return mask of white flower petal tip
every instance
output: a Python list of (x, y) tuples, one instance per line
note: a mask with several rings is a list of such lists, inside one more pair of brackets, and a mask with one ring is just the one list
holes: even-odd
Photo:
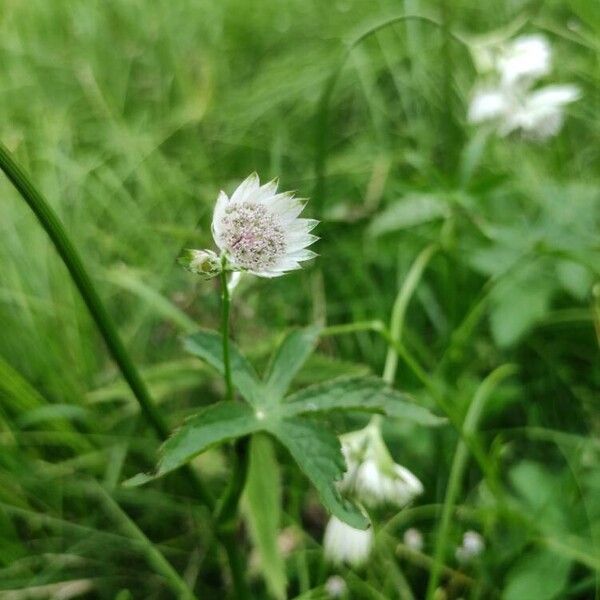
[(229, 199), (223, 192), (219, 195), (213, 216), (212, 231), (217, 245), (226, 256), (229, 270), (244, 271), (263, 277), (277, 277), (301, 267), (299, 263), (315, 257), (314, 253), (304, 250), (319, 238), (309, 233), (319, 222), (313, 219), (298, 218), (304, 207), (305, 201), (294, 197), (291, 192), (277, 193), (278, 180), (273, 180), (261, 186), (257, 173), (253, 173), (239, 185)]
[(371, 552), (373, 545), (373, 533), (372, 528), (364, 530), (356, 529), (340, 520), (335, 517), (331, 517), (326, 527), (323, 540), (324, 551), (326, 558), (335, 564), (341, 564), (345, 563), (355, 567), (360, 566), (366, 562)]
[(222, 271), (222, 263), (220, 258), (212, 250), (205, 250), (185, 249), (178, 258), (177, 262), (187, 270), (198, 275), (203, 279), (207, 280), (218, 276)]
[(411, 502), (424, 491), (423, 486), (419, 479), (407, 469), (393, 461), (382, 437), (379, 426), (369, 425), (364, 429), (341, 436), (342, 450), (346, 460), (347, 470), (339, 485), (342, 492), (353, 496), (369, 508), (374, 508), (380, 505), (389, 504), (402, 508)]

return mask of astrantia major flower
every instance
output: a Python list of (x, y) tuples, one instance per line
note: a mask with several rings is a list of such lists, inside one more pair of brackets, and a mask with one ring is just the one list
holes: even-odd
[(384, 504), (391, 504), (402, 508), (423, 492), (423, 486), (417, 477), (404, 467), (394, 462), (381, 435), (380, 427), (377, 422), (372, 422), (366, 428), (341, 436), (342, 450), (346, 460), (347, 470), (339, 486), (342, 492), (353, 497), (366, 506), (372, 508)]
[(365, 562), (369, 556), (373, 545), (373, 533), (372, 528), (364, 530), (356, 529), (333, 516), (332, 515), (326, 527), (323, 541), (325, 556), (332, 562), (336, 564), (346, 563), (355, 567), (359, 566)]
[(534, 88), (537, 81), (550, 73), (552, 58), (551, 48), (545, 37), (538, 35), (528, 35), (519, 37), (512, 41), (489, 46), (475, 46), (474, 55), (477, 64), (485, 64), (489, 67), (488, 72), (476, 86), (468, 111), (468, 121), (476, 124), (488, 121), (495, 123), (498, 134), (504, 136), (517, 131), (531, 139), (544, 140), (557, 134), (561, 129), (564, 119), (564, 107), (580, 97), (578, 87), (571, 85), (550, 85), (540, 88)]
[(246, 271), (262, 277), (276, 277), (301, 267), (300, 263), (317, 255), (307, 248), (319, 238), (309, 233), (317, 224), (317, 220), (298, 218), (304, 207), (304, 201), (295, 197), (291, 192), (277, 193), (277, 181), (272, 181), (261, 186), (258, 176), (254, 173), (241, 183), (229, 198), (223, 191), (219, 194), (213, 216), (212, 229), (214, 240), (226, 259), (228, 269), (236, 271)]

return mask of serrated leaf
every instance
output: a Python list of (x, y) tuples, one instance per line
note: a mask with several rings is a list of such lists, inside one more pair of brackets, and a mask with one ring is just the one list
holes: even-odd
[(321, 330), (319, 326), (314, 326), (295, 330), (286, 336), (276, 351), (265, 379), (265, 385), (267, 396), (272, 403), (281, 400), (287, 391), (293, 379), (314, 350)]
[(327, 429), (300, 418), (276, 420), (268, 423), (268, 431), (286, 447), (298, 465), (315, 487), (324, 506), (333, 514), (343, 521), (356, 528), (365, 529), (369, 523), (367, 518), (352, 504), (342, 498), (335, 484), (342, 477), (345, 470), (345, 464), (338, 438)]
[[(254, 405), (260, 404), (264, 398), (263, 387), (253, 368), (239, 351), (234, 344), (230, 343), (230, 360), (233, 383), (243, 397)], [(196, 333), (184, 338), (184, 347), (190, 353), (201, 358), (215, 368), (219, 373), (224, 374), (222, 339), (220, 333), (209, 330), (201, 330)]]
[(283, 600), (286, 596), (287, 581), (284, 561), (277, 544), (281, 518), (281, 482), (279, 469), (271, 439), (264, 435), (253, 435), (249, 449), (250, 454), (244, 506), (251, 536), (260, 556), (260, 569), (270, 591), (275, 598)]
[(428, 222), (447, 217), (449, 212), (446, 202), (442, 197), (432, 194), (412, 194), (396, 202), (380, 212), (372, 221), (368, 229), (369, 235), (378, 236), (395, 231), (410, 228)]
[(161, 457), (158, 465), (157, 476), (161, 476), (183, 465), (210, 447), (254, 432), (260, 429), (260, 423), (256, 417), (253, 408), (244, 403), (224, 401), (210, 406), (186, 421), (163, 445), (160, 451)]
[(285, 402), (280, 408), (281, 414), (287, 417), (295, 415), (315, 414), (340, 410), (350, 410), (370, 412), (376, 412), (403, 419), (423, 425), (440, 425), (445, 423), (445, 419), (435, 415), (428, 410), (409, 401), (407, 396), (391, 388), (381, 379), (374, 377), (359, 378), (354, 377), (337, 379), (308, 387), (288, 397)]

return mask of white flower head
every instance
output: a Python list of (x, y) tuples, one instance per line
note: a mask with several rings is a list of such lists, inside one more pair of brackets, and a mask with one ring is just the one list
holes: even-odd
[(330, 598), (340, 598), (346, 595), (348, 590), (348, 587), (345, 581), (341, 576), (337, 575), (333, 575), (327, 579), (325, 586), (325, 590)]
[(373, 534), (372, 527), (364, 530), (354, 528), (340, 520), (333, 515), (327, 524), (324, 535), (323, 542), (325, 555), (329, 560), (335, 564), (339, 564), (346, 563), (355, 567), (359, 566), (367, 560), (370, 554), (373, 544)]
[(235, 271), (246, 271), (262, 277), (276, 277), (301, 267), (300, 263), (317, 255), (307, 248), (319, 238), (310, 233), (319, 221), (311, 219), (298, 218), (304, 207), (304, 201), (295, 197), (291, 192), (277, 193), (277, 181), (271, 181), (261, 186), (258, 176), (254, 173), (241, 183), (229, 198), (223, 191), (219, 194), (213, 215), (212, 228), (213, 236), (218, 247), (226, 257), (228, 268)]
[(420, 481), (409, 470), (393, 461), (382, 437), (379, 425), (372, 423), (364, 429), (341, 436), (342, 450), (346, 460), (347, 470), (339, 486), (342, 492), (351, 495), (368, 507), (375, 507), (381, 504), (392, 504), (402, 508), (423, 492), (423, 487)]
[[(488, 57), (484, 63), (494, 62), (494, 75), (477, 84), (468, 111), (468, 120), (472, 123), (495, 122), (497, 133), (504, 136), (517, 131), (522, 133), (524, 137), (541, 141), (556, 135), (561, 129), (564, 119), (564, 107), (580, 97), (579, 89), (572, 85), (550, 85), (537, 89), (532, 89), (538, 79), (549, 74), (551, 70), (552, 56), (551, 48), (546, 38), (540, 35), (525, 35), (511, 41), (488, 46), (482, 45), (486, 53), (478, 51), (481, 56)], [(478, 55), (475, 51), (476, 61)]]
[(480, 555), (485, 549), (485, 542), (482, 536), (478, 533), (474, 531), (466, 531), (463, 536), (462, 545), (456, 549), (455, 554), (457, 561), (462, 564), (466, 564), (472, 561)]
[(409, 548), (414, 551), (419, 552), (423, 549), (424, 545), (423, 535), (419, 529), (413, 528), (409, 528), (404, 532), (403, 537), (403, 541), (405, 545)]

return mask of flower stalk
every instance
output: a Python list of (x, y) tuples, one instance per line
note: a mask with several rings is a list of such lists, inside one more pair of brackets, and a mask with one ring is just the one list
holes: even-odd
[(221, 295), (222, 305), (221, 309), (222, 319), (221, 325), (223, 352), (224, 375), (226, 386), (226, 399), (231, 402), (234, 398), (234, 390), (232, 380), (229, 347), (229, 328), (230, 306), (230, 295), (227, 280), (227, 273), (226, 269), (227, 259), (223, 255), (222, 262), (222, 270), (220, 274), (221, 284)]

